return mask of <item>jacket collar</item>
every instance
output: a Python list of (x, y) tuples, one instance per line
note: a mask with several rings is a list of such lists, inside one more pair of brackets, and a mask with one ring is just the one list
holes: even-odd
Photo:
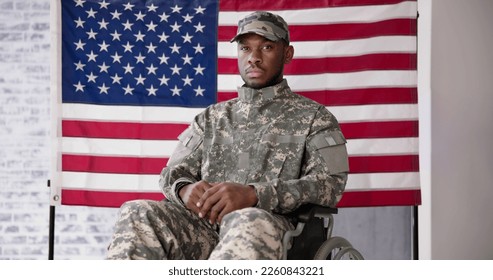
[(272, 86), (259, 89), (255, 89), (244, 86), (238, 88), (238, 98), (243, 101), (248, 103), (268, 101), (285, 94), (286, 90), (290, 91), (290, 89), (285, 78), (279, 83)]

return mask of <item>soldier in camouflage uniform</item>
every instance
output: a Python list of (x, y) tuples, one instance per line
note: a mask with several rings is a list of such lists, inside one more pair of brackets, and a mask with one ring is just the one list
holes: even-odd
[(283, 250), (282, 241), (284, 233), (294, 227), (285, 215), (307, 203), (334, 206), (340, 199), (347, 180), (348, 164), (346, 142), (336, 119), (324, 106), (292, 92), (283, 76), (283, 68), (293, 57), (294, 49), (289, 44), (288, 26), (281, 17), (267, 12), (256, 12), (239, 21), (238, 34), (230, 41), (238, 43), (238, 63), (241, 75), (245, 83), (238, 91), (238, 98), (212, 105), (196, 117), (191, 125), (180, 135), (178, 146), (160, 175), (160, 185), (167, 199), (162, 201), (139, 200), (127, 202), (122, 206), (108, 254), (108, 259), (281, 259)]

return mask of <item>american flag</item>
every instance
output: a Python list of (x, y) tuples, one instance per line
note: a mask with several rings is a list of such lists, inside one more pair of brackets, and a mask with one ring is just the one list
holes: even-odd
[(200, 0), (62, 0), (53, 6), (57, 15), (55, 42), (58, 50), (54, 56), (57, 73), (53, 88), (53, 120), (57, 133), (54, 150), (51, 204), (116, 207), (126, 200), (140, 198), (163, 199), (158, 186), (159, 173), (165, 165), (177, 142), (177, 137), (200, 111), (211, 104), (236, 97), (236, 88), (242, 84), (236, 61), (236, 46), (228, 41), (235, 35), (239, 18), (257, 10), (267, 10), (281, 15), (290, 25), (291, 40), (295, 50), (295, 58), (285, 69), (285, 76), (294, 91), (324, 104), (340, 121), (342, 130), (348, 140), (350, 172), (345, 194), (337, 207), (352, 207), (394, 205), (416, 205), (421, 204), (419, 178), (416, 49), (417, 1), (383, 0), (272, 1)]

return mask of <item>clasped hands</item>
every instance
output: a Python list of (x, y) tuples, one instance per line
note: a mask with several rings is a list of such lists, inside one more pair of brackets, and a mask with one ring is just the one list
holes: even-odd
[(192, 184), (187, 185), (180, 189), (179, 195), (186, 207), (202, 218), (208, 219), (211, 224), (220, 223), (223, 217), (227, 214), (233, 211), (256, 205), (258, 201), (256, 193), (253, 187), (251, 186), (228, 182), (214, 183), (210, 183), (203, 180)]

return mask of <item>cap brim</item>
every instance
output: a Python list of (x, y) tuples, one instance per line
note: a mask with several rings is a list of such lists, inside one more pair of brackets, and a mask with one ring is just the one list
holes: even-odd
[(270, 33), (266, 32), (262, 29), (249, 29), (251, 30), (246, 30), (238, 34), (230, 40), (230, 42), (234, 42), (238, 40), (239, 37), (246, 34), (256, 34), (261, 36), (271, 41), (277, 42), (280, 38)]

